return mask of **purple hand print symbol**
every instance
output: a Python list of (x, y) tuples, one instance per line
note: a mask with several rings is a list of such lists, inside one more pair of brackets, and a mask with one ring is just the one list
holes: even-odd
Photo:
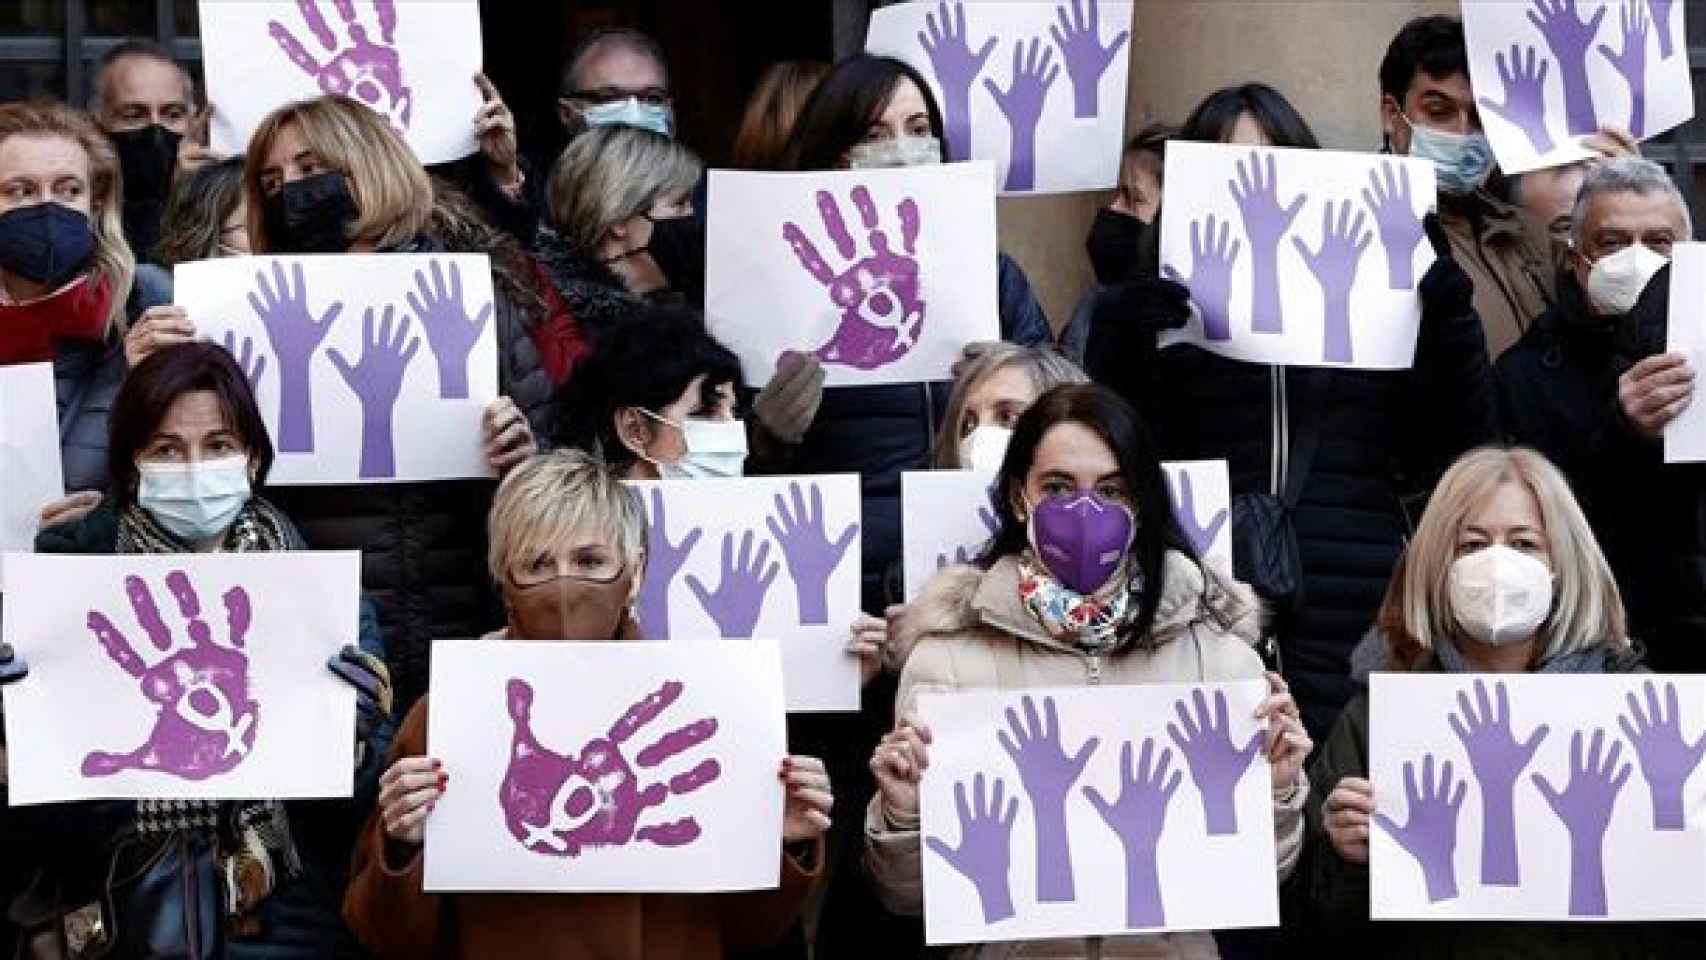
[(344, 24), (347, 42), (339, 42), (320, 10), (318, 0), (297, 0), (298, 10), (328, 59), (322, 63), (286, 26), (275, 20), (269, 22), (269, 34), (296, 66), (316, 81), (323, 93), (352, 96), (387, 118), (400, 132), (408, 128), (412, 109), (412, 91), (403, 85), (399, 56), (394, 46), (397, 17), (395, 0), (371, 0), (380, 31), (380, 44), (371, 43), (366, 27), (357, 22), (354, 0), (331, 0)]
[(1227, 508), (1218, 509), (1205, 526), (1198, 520), (1195, 508), (1191, 474), (1188, 470), (1179, 470), (1177, 479), (1170, 490), (1173, 510), (1179, 526), (1199, 558), (1208, 552), (1228, 518)]
[[(877, 211), (868, 189), (860, 184), (850, 192), (867, 233), (872, 254), (857, 260), (837, 275), (797, 223), (784, 223), (783, 236), (805, 269), (826, 288), (842, 319), (829, 341), (811, 354), (823, 362), (843, 364), (861, 370), (872, 370), (897, 361), (915, 347), (925, 319), (926, 303), (921, 299), (916, 244), (921, 227), (917, 202), (908, 196), (897, 205), (904, 255), (890, 250), (887, 234), (879, 228)], [(854, 261), (858, 250), (833, 196), (827, 191), (818, 191), (815, 198), (827, 232), (843, 261)]]
[(1451, 761), (1442, 763), (1436, 782), (1434, 756), (1428, 753), (1423, 759), (1421, 784), (1418, 788), (1414, 761), (1408, 761), (1403, 764), (1409, 821), (1401, 827), (1382, 811), (1374, 814), (1374, 822), (1411, 854), (1423, 871), (1425, 887), (1430, 902), (1453, 899), (1458, 895), (1454, 861), (1459, 816), (1467, 788), (1467, 781), (1456, 781), (1454, 790)]
[(1100, 78), (1129, 38), (1129, 31), (1122, 30), (1104, 48), (1099, 35), (1099, 3), (1095, 0), (1072, 0), (1070, 13), (1065, 5), (1056, 8), (1059, 25), (1050, 25), (1050, 32), (1061, 54), (1074, 88), (1075, 117), (1082, 119), (1097, 116)]
[(1099, 744), (1099, 738), (1092, 737), (1073, 755), (1066, 754), (1054, 699), (1046, 696), (1041, 717), (1031, 696), (1023, 696), (1024, 721), (1012, 706), (1004, 711), (1011, 732), (1000, 731), (997, 738), (1014, 763), (1031, 803), (1036, 834), (1035, 844), (1037, 899), (1044, 902), (1071, 902), (1075, 897), (1069, 838), (1065, 818), (1065, 800)]
[(1116, 799), (1110, 804), (1093, 785), (1084, 787), (1084, 794), (1103, 819), (1119, 838), (1125, 852), (1127, 876), (1126, 926), (1131, 929), (1155, 928), (1165, 925), (1165, 912), (1159, 884), (1157, 848), (1171, 800), (1182, 780), (1182, 771), (1173, 770), (1168, 777), (1172, 751), (1163, 749), (1158, 760), (1153, 759), (1155, 740), (1145, 739), (1139, 760), (1134, 765), (1132, 743), (1123, 744), (1121, 755), (1121, 789)]
[(940, 570), (951, 562), (963, 565), (973, 563), (986, 544), (1000, 530), (1000, 522), (995, 512), (997, 508), (996, 489), (993, 485), (988, 488), (988, 503), (978, 505), (977, 515), (987, 534), (984, 539), (976, 543), (959, 546), (954, 549), (952, 555), (941, 553), (937, 555), (936, 569)]
[(1276, 158), (1271, 154), (1266, 157), (1265, 170), (1262, 155), (1252, 151), (1247, 168), (1243, 161), (1236, 165), (1237, 180), (1227, 182), (1239, 210), (1251, 245), (1253, 276), (1252, 309), (1252, 331), (1260, 333), (1282, 333), (1284, 328), (1277, 272), (1279, 245), (1307, 200), (1307, 194), (1301, 194), (1288, 206), (1283, 206), (1278, 197)]
[(954, 162), (969, 159), (971, 152), (970, 89), (999, 41), (991, 36), (976, 53), (971, 50), (968, 39), (964, 3), (955, 2), (951, 15), (948, 3), (942, 2), (937, 13), (925, 13), (926, 30), (917, 34), (918, 41), (931, 62), (932, 70), (941, 88), (943, 119), (949, 159)]
[(196, 782), (234, 769), (249, 755), (257, 735), (258, 705), (249, 695), (246, 654), (242, 653), (252, 618), (250, 598), (243, 586), (234, 587), (223, 595), (228, 627), (228, 643), (216, 644), (193, 585), (184, 571), (172, 571), (164, 578), (186, 624), (189, 647), (174, 640), (144, 579), (134, 574), (124, 578), (125, 590), (137, 621), (161, 658), (150, 667), (105, 613), (90, 610), (86, 624), (109, 658), (138, 681), (141, 694), (161, 711), (146, 742), (128, 753), (91, 752), (82, 760), (83, 776), (107, 776), (129, 769), (156, 771)]
[(423, 271), (417, 270), (414, 275), (420, 293), (407, 292), (407, 300), (419, 321), (437, 361), (441, 399), (465, 399), (469, 396), (468, 375), (468, 358), (492, 313), (493, 305), (487, 302), (471, 319), (465, 306), (459, 267), (455, 262), (450, 263), (448, 288), (439, 260), (431, 263), (431, 285)]
[(750, 638), (761, 615), (765, 598), (780, 569), (775, 562), (768, 562), (770, 544), (767, 540), (760, 543), (755, 555), (753, 551), (754, 532), (748, 531), (742, 537), (737, 557), (734, 548), (735, 533), (725, 533), (723, 540), (719, 586), (715, 592), (708, 591), (699, 579), (690, 573), (685, 582), (718, 627), (723, 638)]
[(1349, 363), (1352, 359), (1352, 342), (1350, 322), (1350, 298), (1361, 258), (1372, 241), (1372, 234), (1364, 226), (1366, 213), (1357, 208), (1353, 221), (1354, 202), (1348, 200), (1339, 205), (1339, 215), (1335, 225), (1333, 201), (1323, 204), (1323, 233), (1319, 249), (1311, 252), (1301, 238), (1293, 237), (1293, 243), (1321, 286), (1324, 300), (1324, 360), (1330, 363)]
[(1167, 723), (1168, 733), (1185, 758), (1201, 796), (1208, 834), (1214, 837), (1237, 833), (1236, 787), (1266, 742), (1267, 732), (1259, 728), (1242, 748), (1232, 742), (1228, 704), (1224, 691), (1215, 691), (1212, 716), (1205, 693), (1199, 688), (1191, 693), (1196, 712), (1194, 718), (1183, 700), (1174, 703), (1181, 724)]
[(1531, 0), (1535, 8), (1527, 12), (1527, 18), (1539, 31), (1547, 43), (1558, 66), (1563, 85), (1567, 130), (1572, 135), (1586, 134), (1595, 131), (1597, 124), (1587, 66), (1587, 56), (1606, 13), (1607, 7), (1600, 7), (1589, 21), (1582, 21), (1578, 8), (1578, 0)]
[(376, 337), (372, 307), (366, 310), (363, 319), (364, 349), (360, 360), (353, 366), (336, 347), (327, 351), (328, 358), (360, 401), (363, 413), (362, 444), (359, 467), (361, 478), (388, 478), (396, 475), (393, 430), (394, 410), (407, 368), (421, 345), (419, 338), (409, 338), (410, 321), (405, 317), (393, 332), (393, 307), (386, 306)]
[(1572, 734), (1570, 756), (1571, 779), (1561, 793), (1540, 773), (1532, 774), (1532, 779), (1570, 835), (1571, 864), (1569, 913), (1573, 916), (1606, 916), (1607, 907), (1603, 862), (1603, 845), (1616, 797), (1630, 776), (1633, 768), (1627, 764), (1619, 765), (1622, 742), (1614, 740), (1610, 750), (1603, 753), (1604, 731), (1596, 729), (1584, 761), (1582, 731)]
[(1408, 166), (1384, 162), (1382, 172), (1369, 171), (1371, 189), (1363, 189), (1362, 196), (1374, 218), (1387, 257), (1389, 290), (1409, 290), (1415, 287), (1414, 268), (1415, 252), (1425, 237), (1422, 220), (1415, 212)]
[(997, 778), (987, 796), (985, 774), (979, 773), (974, 777), (972, 800), (968, 805), (964, 782), (956, 782), (954, 792), (961, 833), (960, 846), (951, 847), (939, 837), (928, 837), (925, 845), (972, 883), (977, 891), (986, 925), (1015, 916), (1010, 887), (1011, 835), (1020, 804), (1016, 795), (1004, 804), (1004, 782)]
[(1674, 49), (1672, 29), (1671, 10), (1676, 0), (1649, 0), (1652, 18), (1658, 34), (1661, 59), (1669, 59)]
[(1621, 52), (1616, 52), (1607, 44), (1599, 44), (1598, 49), (1626, 81), (1631, 95), (1631, 113), (1628, 123), (1628, 131), (1638, 140), (1644, 135), (1647, 44), (1649, 28), (1645, 0), (1626, 0), (1620, 15), (1623, 45)]
[(1537, 154), (1546, 154), (1553, 150), (1555, 144), (1546, 123), (1545, 88), (1551, 61), (1543, 56), (1532, 45), (1526, 49), (1514, 43), (1509, 52), (1509, 61), (1503, 51), (1495, 53), (1495, 63), (1504, 88), (1505, 101), (1501, 103), (1487, 97), (1478, 98), (1481, 105), (1523, 131)]
[(252, 391), (258, 390), (260, 382), (266, 368), (266, 356), (255, 352), (253, 338), (248, 337), (242, 338), (240, 350), (235, 331), (227, 330), (221, 344), (237, 363)]
[(1190, 288), (1192, 301), (1199, 307), (1205, 339), (1225, 341), (1231, 338), (1230, 307), (1233, 269), (1241, 249), (1242, 240), (1230, 239), (1230, 221), (1219, 221), (1217, 234), (1217, 217), (1211, 213), (1205, 221), (1193, 221), (1191, 226), (1192, 274), (1188, 279), (1180, 276), (1170, 263), (1163, 268), (1168, 277)]
[(1633, 692), (1625, 694), (1630, 716), (1619, 716), (1619, 725), (1635, 750), (1643, 775), (1648, 782), (1653, 808), (1653, 826), (1654, 830), (1673, 831), (1685, 829), (1684, 787), (1706, 753), (1706, 732), (1692, 744), (1688, 743), (1682, 731), (1678, 692), (1674, 683), (1667, 683), (1664, 704), (1662, 709), (1655, 684), (1649, 680), (1645, 685), (1646, 710)]
[(826, 533), (822, 492), (818, 485), (812, 484), (809, 507), (798, 483), (790, 483), (791, 508), (780, 492), (774, 496), (775, 515), (766, 519), (767, 525), (780, 548), (796, 589), (799, 615), (801, 624), (823, 624), (828, 622), (828, 582), (859, 530), (859, 523), (850, 523), (832, 543)]
[(1008, 191), (1025, 191), (1034, 188), (1036, 163), (1036, 133), (1049, 88), (1059, 74), (1059, 66), (1052, 63), (1052, 48), (1043, 46), (1038, 38), (1032, 38), (1027, 55), (1023, 40), (1015, 41), (1012, 77), (1007, 91), (1002, 91), (993, 80), (984, 79), (985, 86), (1008, 121), (1010, 132), (1009, 162), (1004, 188)]
[(716, 718), (701, 718), (677, 728), (628, 757), (628, 741), (681, 697), (685, 686), (672, 680), (630, 707), (602, 736), (587, 743), (577, 757), (552, 751), (539, 741), (530, 723), (534, 691), (524, 679), (509, 679), (507, 686), (508, 711), (514, 725), (510, 758), (497, 798), (510, 834), (527, 849), (545, 856), (576, 857), (585, 849), (625, 845), (635, 839), (666, 847), (684, 846), (701, 836), (700, 824), (692, 817), (638, 827), (640, 815), (663, 804), (670, 796), (688, 794), (718, 779), (722, 769), (717, 759), (704, 759), (685, 772), (642, 786), (635, 768), (650, 770), (694, 747), (709, 741), (719, 729)]
[(651, 492), (651, 522), (649, 527), (646, 570), (638, 598), (641, 625), (646, 638), (653, 640), (670, 640), (668, 597), (673, 580), (687, 560), (704, 532), (700, 527), (691, 528), (678, 543), (671, 544), (667, 530), (665, 499), (661, 490), (654, 488)]
[(1509, 696), (1504, 682), (1496, 682), (1496, 707), (1483, 680), (1475, 681), (1475, 705), (1464, 690), (1456, 694), (1461, 716), (1453, 712), (1447, 720), (1468, 754), (1472, 770), (1480, 788), (1482, 808), (1482, 840), (1481, 883), (1490, 886), (1515, 886), (1519, 884), (1519, 865), (1514, 818), (1514, 786), (1550, 730), (1543, 723), (1523, 742), (1518, 741), (1512, 729)]
[(342, 311), (343, 302), (332, 302), (316, 322), (308, 306), (303, 266), (300, 262), (294, 264), (288, 281), (282, 262), (272, 263), (273, 281), (270, 285), (264, 272), (256, 271), (257, 292), (251, 292), (247, 299), (264, 326), (278, 363), (280, 380), (280, 411), (278, 425), (278, 449), (285, 453), (310, 453), (315, 449), (310, 362)]

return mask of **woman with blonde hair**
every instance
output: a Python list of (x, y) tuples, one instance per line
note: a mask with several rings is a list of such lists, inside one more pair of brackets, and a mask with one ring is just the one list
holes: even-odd
[(1086, 373), (1057, 349), (1050, 346), (1028, 346), (1005, 342), (986, 343), (959, 371), (948, 399), (947, 413), (942, 422), (948, 427), (938, 432), (932, 455), (932, 465), (938, 469), (974, 468), (991, 471), (998, 470), (1015, 422), (1037, 398), (1057, 385), (1089, 382)]

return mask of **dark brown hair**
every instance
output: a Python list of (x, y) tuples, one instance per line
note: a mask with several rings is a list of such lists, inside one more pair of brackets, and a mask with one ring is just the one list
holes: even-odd
[(821, 61), (793, 60), (779, 62), (768, 68), (760, 79), (747, 103), (731, 149), (730, 166), (737, 169), (768, 171), (781, 170), (790, 135), (800, 114), (818, 83), (830, 70), (829, 64)]

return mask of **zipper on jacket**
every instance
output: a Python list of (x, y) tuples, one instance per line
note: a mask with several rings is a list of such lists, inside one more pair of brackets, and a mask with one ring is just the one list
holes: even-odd
[(1101, 658), (1100, 654), (1087, 654), (1088, 682), (1091, 685), (1099, 684), (1101, 677), (1102, 669)]
[(1270, 367), (1270, 401), (1272, 413), (1272, 441), (1270, 463), (1270, 494), (1275, 497), (1283, 497), (1287, 484), (1289, 468), (1289, 428), (1284, 366), (1275, 365)]

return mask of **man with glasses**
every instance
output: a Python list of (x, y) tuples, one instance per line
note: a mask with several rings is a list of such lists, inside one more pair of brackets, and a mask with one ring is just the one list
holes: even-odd
[(661, 47), (650, 36), (629, 28), (607, 28), (593, 32), (579, 42), (564, 63), (559, 88), (558, 110), (560, 119), (571, 138), (590, 126), (621, 124), (648, 129), (666, 135), (673, 135), (674, 120), (667, 68)]

